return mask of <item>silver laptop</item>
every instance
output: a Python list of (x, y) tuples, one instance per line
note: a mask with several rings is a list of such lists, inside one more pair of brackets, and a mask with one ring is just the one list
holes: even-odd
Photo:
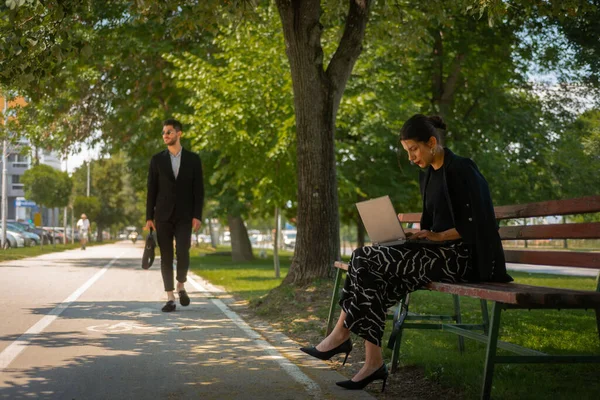
[(431, 245), (447, 245), (453, 241), (432, 241), (424, 239), (408, 239), (398, 218), (389, 195), (377, 198), (357, 203), (355, 203), (369, 237), (374, 245), (385, 246), (390, 246), (407, 243), (415, 243)]
[(387, 246), (402, 244), (406, 242), (406, 235), (398, 218), (389, 196), (385, 196), (357, 203), (355, 203), (369, 237), (374, 245)]

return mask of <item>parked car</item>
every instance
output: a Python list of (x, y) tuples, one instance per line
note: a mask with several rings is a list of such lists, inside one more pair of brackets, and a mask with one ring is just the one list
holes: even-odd
[(43, 227), (44, 230), (49, 234), (52, 239), (53, 242), (60, 243), (64, 243), (64, 233), (59, 230), (55, 228), (49, 227)]
[(15, 223), (8, 222), (6, 227), (11, 230), (20, 233), (24, 237), (25, 241), (25, 246), (34, 246), (40, 243), (40, 236), (32, 232), (27, 231), (22, 225)]
[[(10, 248), (14, 248), (18, 247), (17, 242), (17, 241), (14, 235), (7, 231), (7, 241), (4, 247), (5, 249)], [(2, 231), (0, 227), (0, 235), (2, 235)]]
[[(25, 247), (25, 240), (23, 236), (19, 233), (14, 231), (8, 230), (7, 231), (7, 242), (4, 248), (13, 247), (11, 248)], [(0, 234), (2, 234), (2, 231), (0, 227)]]
[(295, 247), (297, 230), (283, 230), (282, 233), (284, 246), (289, 249), (294, 249)]
[(211, 243), (211, 236), (207, 234), (198, 234), (197, 237), (197, 241), (200, 243)]
[(23, 227), (26, 231), (37, 234), (39, 237), (40, 235), (40, 240), (43, 240), (43, 244), (51, 244), (52, 242), (52, 238), (50, 234), (48, 232), (41, 228), (35, 226), (34, 224), (22, 221), (13, 222)]

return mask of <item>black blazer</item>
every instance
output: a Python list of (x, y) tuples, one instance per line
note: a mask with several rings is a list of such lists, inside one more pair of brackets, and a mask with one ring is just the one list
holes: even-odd
[[(444, 148), (445, 154), (443, 170), (444, 193), (449, 206), (454, 226), (461, 236), (464, 243), (469, 246), (471, 261), (474, 268), (474, 273), (469, 280), (478, 281), (511, 282), (512, 278), (507, 274), (502, 244), (499, 233), (491, 196), (487, 182), (475, 164), (471, 159), (457, 156), (447, 148)], [(430, 229), (433, 223), (432, 216), (426, 212), (425, 202), (426, 190), (430, 175), (431, 167), (420, 173), (420, 183), (423, 202), (423, 211), (421, 221), (421, 229)]]
[(150, 163), (147, 185), (146, 220), (164, 221), (186, 219), (191, 222), (192, 218), (202, 219), (202, 212), (204, 196), (204, 191), (201, 160), (197, 154), (186, 150), (182, 148), (180, 168), (176, 179), (173, 173), (169, 152), (165, 150), (153, 156)]

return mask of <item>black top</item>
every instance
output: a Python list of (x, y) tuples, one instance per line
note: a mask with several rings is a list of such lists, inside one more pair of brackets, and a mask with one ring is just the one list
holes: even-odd
[(433, 232), (442, 232), (454, 228), (454, 224), (452, 219), (450, 210), (444, 192), (444, 180), (442, 168), (436, 170), (431, 166), (430, 176), (427, 188), (425, 210), (423, 211), (431, 215), (432, 225), (430, 230)]
[[(505, 260), (489, 188), (487, 182), (473, 161), (456, 155), (445, 147), (445, 154), (443, 166), (440, 170), (443, 177), (442, 183), (443, 193), (448, 205), (454, 228), (458, 231), (464, 243), (468, 246), (474, 274), (468, 280), (481, 281), (508, 282), (513, 280), (506, 272)], [(428, 186), (431, 175), (431, 168), (421, 172), (420, 177), (421, 193), (423, 197), (423, 210), (426, 211), (429, 199)], [(430, 213), (422, 212), (421, 229), (431, 229), (434, 222)]]

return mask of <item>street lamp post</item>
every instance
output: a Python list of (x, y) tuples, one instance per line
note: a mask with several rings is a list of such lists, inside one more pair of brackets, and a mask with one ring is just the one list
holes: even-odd
[[(64, 207), (63, 214), (63, 221), (64, 233), (63, 244), (66, 245), (67, 243), (67, 211), (68, 205)], [(68, 154), (69, 153), (65, 152), (65, 172), (68, 173)], [(73, 235), (73, 232), (71, 232), (71, 235)]]
[(6, 168), (7, 160), (7, 151), (8, 119), (8, 98), (6, 94), (4, 97), (4, 125), (5, 131), (3, 135), (2, 156), (2, 182), (1, 205), (2, 232), (1, 239), (1, 244), (3, 249), (5, 248), (7, 241), (6, 221), (7, 217), (7, 166)]
[(91, 161), (89, 156), (88, 155), (87, 166), (87, 197), (91, 196), (90, 195), (90, 161)]

